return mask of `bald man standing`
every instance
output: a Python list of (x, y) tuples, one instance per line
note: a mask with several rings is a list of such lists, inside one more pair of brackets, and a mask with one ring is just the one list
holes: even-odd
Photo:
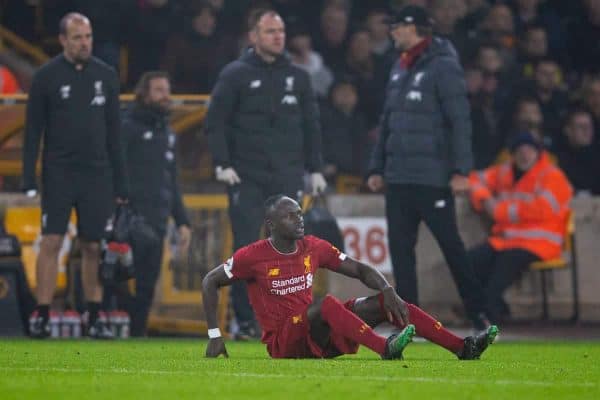
[(36, 170), (40, 141), (43, 136), (41, 201), (42, 209), (42, 237), (37, 263), (37, 316), (30, 332), (31, 337), (40, 338), (49, 337), (49, 309), (55, 291), (58, 268), (58, 257), (73, 207), (77, 214), (77, 230), (82, 250), (82, 283), (89, 313), (87, 331), (90, 337), (102, 339), (112, 338), (112, 333), (98, 317), (103, 288), (98, 281), (98, 267), (100, 259), (100, 242), (115, 202), (126, 202), (128, 187), (119, 135), (119, 86), (118, 77), (114, 69), (92, 56), (92, 27), (87, 17), (78, 13), (69, 13), (60, 20), (59, 39), (64, 51), (44, 65), (35, 73), (28, 99), (23, 157), (23, 189), (29, 197), (37, 197)]

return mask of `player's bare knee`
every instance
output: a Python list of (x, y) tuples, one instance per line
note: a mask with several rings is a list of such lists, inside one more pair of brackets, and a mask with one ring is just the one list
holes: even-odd
[(376, 315), (380, 313), (381, 306), (380, 308), (379, 300), (377, 296), (373, 296), (365, 298), (357, 299), (354, 303), (353, 307), (353, 311), (358, 314)]

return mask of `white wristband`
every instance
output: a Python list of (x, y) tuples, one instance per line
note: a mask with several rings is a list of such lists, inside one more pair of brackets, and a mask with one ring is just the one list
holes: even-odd
[(214, 328), (212, 329), (208, 329), (208, 337), (211, 339), (218, 338), (222, 336), (219, 328)]

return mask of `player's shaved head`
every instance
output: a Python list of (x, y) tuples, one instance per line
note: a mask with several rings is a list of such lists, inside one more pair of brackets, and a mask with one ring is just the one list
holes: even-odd
[(282, 194), (276, 194), (278, 195), (269, 196), (271, 197), (267, 198), (264, 204), (265, 210), (265, 215), (267, 219), (272, 219), (280, 203), (284, 198), (293, 201), (292, 199)]

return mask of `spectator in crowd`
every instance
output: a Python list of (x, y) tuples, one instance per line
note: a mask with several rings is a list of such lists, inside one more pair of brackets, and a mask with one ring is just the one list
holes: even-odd
[(549, 49), (549, 53), (554, 57), (564, 50), (565, 43), (564, 39), (565, 33), (559, 16), (554, 9), (545, 5), (543, 0), (515, 0), (513, 9), (515, 30), (518, 36), (522, 35), (530, 24), (535, 24), (541, 27), (547, 34), (547, 38)]
[(535, 98), (540, 106), (543, 117), (544, 124), (543, 128), (544, 134), (544, 143), (547, 148), (554, 148), (554, 142), (560, 134), (561, 124), (564, 118), (567, 108), (568, 100), (566, 92), (561, 87), (561, 80), (562, 72), (558, 64), (553, 59), (543, 58), (536, 63), (534, 71), (533, 79), (525, 81), (512, 97), (519, 98), (530, 96)]
[(133, 2), (118, 0), (106, 0), (102, 1), (92, 0), (73, 0), (73, 9), (89, 17), (94, 26), (94, 55), (117, 70), (119, 69), (120, 55), (120, 48), (124, 43), (124, 39), (128, 36), (127, 32), (131, 21), (133, 17)]
[[(385, 60), (395, 58), (396, 54), (393, 43), (389, 35), (389, 25), (387, 23), (389, 16), (385, 10), (380, 8), (376, 8), (368, 12), (366, 19), (366, 28), (370, 34), (371, 52), (377, 58), (381, 58)], [(391, 59), (389, 62), (390, 67), (393, 62)]]
[(313, 50), (312, 45), (312, 39), (309, 32), (300, 27), (296, 27), (296, 29), (290, 29), (288, 36), (288, 43), (287, 47), (291, 58), (292, 64), (303, 69), (309, 74), (313, 88), (318, 96), (322, 98), (326, 97), (330, 87), (334, 79), (333, 73), (329, 69), (324, 63), (320, 54)]
[(600, 139), (600, 75), (595, 75), (597, 76), (592, 76), (587, 79), (585, 79), (582, 85), (583, 99), (584, 104), (588, 108), (592, 115), (594, 120), (594, 125), (596, 128), (596, 140)]
[(119, 81), (114, 69), (92, 56), (92, 29), (89, 19), (80, 13), (69, 13), (61, 19), (59, 39), (64, 50), (62, 54), (49, 61), (36, 72), (28, 98), (23, 153), (23, 187), (28, 196), (37, 196), (36, 170), (40, 141), (43, 136), (41, 205), (42, 209), (42, 236), (37, 263), (37, 313), (30, 333), (32, 337), (43, 338), (50, 336), (49, 319), (49, 308), (53, 298), (58, 270), (58, 258), (72, 209), (77, 212), (77, 232), (81, 241), (82, 261), (82, 282), (89, 313), (87, 333), (92, 338), (113, 338), (112, 332), (98, 316), (103, 289), (98, 280), (98, 267), (100, 259), (100, 241), (104, 235), (104, 228), (114, 206), (113, 192), (118, 202), (126, 202), (128, 195), (127, 176), (123, 158), (119, 128)]
[(322, 102), (320, 109), (321, 115), (321, 125), (323, 133), (323, 142), (324, 174), (329, 182), (334, 182), (337, 174), (346, 174), (362, 176), (365, 171), (366, 164), (365, 160), (369, 154), (366, 150), (367, 124), (364, 114), (357, 108), (358, 102), (358, 91), (352, 80), (342, 78), (333, 84), (327, 101)]
[(492, 103), (490, 106), (493, 106), (494, 112), (500, 113), (510, 94), (511, 83), (511, 79), (508, 66), (502, 57), (498, 46), (488, 42), (479, 45), (475, 57), (475, 65), (481, 69), (484, 77), (483, 88)]
[(576, 192), (580, 193), (583, 192), (595, 195), (600, 195), (600, 150), (598, 146), (595, 142), (594, 122), (591, 115), (588, 111), (579, 108), (571, 111), (568, 115), (566, 121), (563, 131), (565, 137), (562, 145), (558, 150), (558, 154), (559, 166), (563, 169)]
[(217, 78), (219, 72), (225, 64), (237, 56), (237, 47), (225, 37), (217, 36), (216, 31), (217, 21), (215, 11), (209, 4), (201, 3), (192, 6), (191, 17), (187, 18), (183, 32), (173, 33), (167, 41), (162, 67), (172, 78), (172, 88), (174, 93), (210, 93)]
[(459, 50), (461, 55), (461, 59), (471, 59), (474, 50), (476, 50), (476, 46), (473, 46), (471, 42), (478, 38), (478, 28), (480, 23), (488, 12), (490, 5), (487, 0), (465, 0), (466, 9), (465, 16), (459, 21), (455, 25), (457, 42), (456, 45)]
[(552, 164), (535, 136), (528, 132), (521, 132), (513, 138), (510, 145), (512, 155), (511, 160), (484, 170), (470, 173), (470, 198), (474, 208), (488, 217), (494, 222), (489, 238), (486, 242), (470, 250), (469, 255), (475, 271), (484, 285), (486, 303), (490, 318), (493, 323), (501, 320), (508, 312), (506, 304), (503, 299), (503, 292), (527, 269), (531, 262), (559, 257), (561, 253), (565, 225), (573, 190), (563, 172)]
[[(475, 169), (481, 169), (490, 165), (495, 158), (498, 150), (498, 139), (496, 129), (496, 118), (493, 107), (493, 96), (496, 84), (495, 78), (485, 77), (483, 71), (476, 67), (467, 67), (465, 70), (465, 79), (468, 97), (471, 109), (472, 141), (472, 145), (474, 164)], [(489, 83), (490, 79), (495, 79), (492, 84)]]
[(383, 104), (381, 93), (385, 92), (386, 80), (390, 72), (384, 70), (386, 64), (377, 62), (371, 51), (370, 35), (368, 31), (364, 29), (357, 29), (349, 37), (347, 50), (343, 67), (335, 72), (337, 76), (344, 75), (351, 76), (356, 83), (359, 101), (359, 107), (365, 114), (371, 126), (375, 125), (382, 110)]
[[(293, 65), (284, 53), (285, 43), (285, 26), (280, 16), (272, 10), (264, 9), (255, 13), (250, 34), (253, 47), (249, 49), (236, 61), (229, 64), (222, 70), (213, 92), (205, 123), (217, 180), (226, 184), (229, 198), (229, 210), (234, 240), (234, 249), (238, 249), (258, 239), (263, 219), (263, 203), (267, 197), (282, 192), (293, 198), (301, 198), (304, 187), (303, 180), (304, 170), (310, 172), (312, 190), (316, 193), (324, 190), (327, 185), (322, 174), (321, 135), (316, 97), (310, 83), (310, 77), (305, 71)], [(242, 339), (258, 335), (251, 307), (248, 302), (244, 282), (238, 282), (232, 286), (232, 301), (236, 319), (240, 329), (238, 337)]]
[(596, 0), (583, 0), (585, 11), (583, 15), (573, 18), (567, 25), (567, 48), (571, 67), (580, 75), (584, 73), (600, 73), (600, 40), (596, 39), (600, 37), (600, 2)]
[(315, 48), (322, 56), (325, 61), (325, 64), (333, 70), (339, 70), (345, 58), (347, 37), (349, 29), (349, 12), (344, 8), (339, 6), (331, 5), (323, 8), (320, 17), (320, 22), (318, 35), (315, 39)]
[(515, 60), (515, 54), (516, 38), (512, 11), (507, 5), (500, 3), (495, 3), (489, 10), (487, 14), (480, 24), (478, 36), (480, 41), (488, 41), (494, 44), (498, 47), (501, 56), (506, 66), (512, 66)]
[(457, 40), (455, 36), (457, 32), (455, 28), (458, 21), (465, 17), (467, 12), (467, 8), (464, 0), (433, 0), (430, 5), (431, 15), (434, 22), (434, 32), (439, 36), (451, 40), (454, 44)]
[(161, 62), (161, 57), (164, 53), (167, 39), (176, 22), (176, 8), (173, 0), (145, 0), (137, 2), (137, 7), (131, 25), (129, 43), (129, 60), (128, 81), (134, 85), (145, 71), (157, 70), (160, 66)]
[[(527, 132), (534, 136), (539, 143), (543, 145), (545, 142), (551, 143), (549, 138), (545, 135), (544, 128), (544, 119), (539, 102), (535, 98), (526, 96), (518, 99), (511, 116), (501, 123), (501, 129), (504, 135), (502, 142), (504, 146), (499, 153), (496, 159), (495, 163), (503, 163), (511, 158), (510, 143), (511, 138), (520, 132)], [(546, 152), (551, 162), (556, 165), (556, 159), (553, 154)]]
[(540, 25), (536, 25), (532, 24), (525, 27), (523, 32), (519, 38), (517, 60), (517, 70), (515, 74), (518, 79), (532, 79), (534, 74), (534, 68), (538, 61), (548, 56), (548, 43), (546, 30)]
[(179, 251), (176, 256), (180, 258), (187, 254), (191, 234), (190, 227), (177, 182), (176, 149), (176, 136), (169, 126), (168, 119), (171, 104), (169, 78), (166, 73), (159, 71), (151, 71), (143, 74), (135, 89), (135, 101), (124, 116), (121, 129), (124, 140), (124, 151), (130, 179), (130, 199), (136, 210), (152, 228), (157, 238), (156, 243), (133, 243), (133, 257), (135, 265), (135, 291), (128, 308), (131, 319), (130, 336), (144, 336), (146, 332), (146, 324), (162, 262), (163, 244), (168, 218), (172, 216), (178, 229)]
[(16, 77), (9, 68), (1, 64), (0, 65), (0, 94), (15, 94), (21, 92), (21, 89), (18, 82)]
[(454, 195), (467, 189), (469, 172), (472, 166), (470, 117), (463, 71), (453, 47), (448, 41), (432, 36), (431, 20), (423, 7), (407, 6), (394, 16), (391, 32), (397, 48), (403, 53), (392, 69), (378, 140), (369, 165), (368, 187), (375, 192), (382, 190), (385, 182), (386, 212), (390, 250), (397, 292), (413, 304), (418, 302), (415, 248), (420, 221), (424, 220), (438, 242), (451, 271), (469, 318), (477, 330), (485, 329), (487, 322), (483, 307), (483, 291), (473, 272), (457, 228)]

